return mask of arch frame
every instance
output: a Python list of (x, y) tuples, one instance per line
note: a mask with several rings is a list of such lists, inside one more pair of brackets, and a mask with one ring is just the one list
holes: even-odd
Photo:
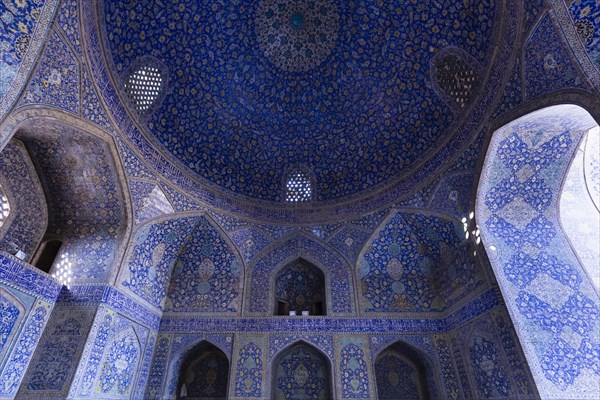
[[(231, 383), (232, 361), (231, 355), (217, 343), (213, 343), (209, 338), (203, 337), (200, 340), (192, 343), (172, 354), (168, 363), (166, 384), (169, 385), (174, 380), (176, 381), (175, 388), (175, 398), (179, 400), (185, 372), (197, 360), (205, 353), (214, 349), (220, 352), (227, 361), (228, 367), (227, 382), (227, 386), (225, 394), (225, 399), (227, 397)], [(208, 346), (208, 348), (201, 352), (202, 346)], [(167, 392), (170, 386), (166, 386)]]
[[(550, 243), (540, 248), (540, 253), (550, 249), (550, 254), (560, 262), (570, 264), (578, 273), (584, 271), (560, 222), (559, 207), (559, 196), (569, 169), (582, 138), (589, 129), (600, 121), (600, 98), (586, 91), (577, 89), (567, 89), (537, 98), (518, 107), (489, 124), (489, 129), (484, 143), (476, 172), (478, 179), (474, 195), (474, 209), (481, 226), (481, 234), (482, 242), (508, 311), (532, 374), (536, 388), (542, 397), (552, 399), (561, 399), (567, 397), (581, 399), (594, 398), (592, 385), (583, 378), (578, 366), (573, 374), (557, 364), (555, 370), (550, 371), (550, 359), (556, 355), (553, 351), (557, 349), (557, 341), (562, 340), (568, 348), (560, 351), (571, 351), (571, 345), (560, 336), (540, 327), (539, 318), (543, 318), (544, 312), (538, 317), (527, 318), (517, 305), (517, 298), (523, 299), (522, 294), (530, 295), (528, 280), (520, 290), (516, 283), (508, 282), (503, 269), (508, 264), (507, 259), (508, 255), (515, 254), (520, 250), (505, 243), (505, 239), (493, 235), (484, 224), (496, 212), (488, 209), (485, 196), (493, 185), (491, 167), (501, 162), (496, 160), (500, 140), (506, 141), (512, 136), (507, 134), (502, 140), (497, 138), (504, 133), (508, 133), (524, 122), (528, 117), (537, 118), (552, 111), (553, 118), (560, 114), (566, 121), (571, 121), (572, 126), (569, 130), (572, 141), (565, 153), (555, 161), (557, 167), (550, 184), (553, 194), (549, 204), (543, 213), (557, 229)], [(556, 290), (555, 294), (565, 295), (556, 297), (566, 298), (565, 292), (571, 291), (578, 296), (582, 296), (598, 306), (600, 298), (590, 282), (583, 278), (575, 289), (568, 287), (568, 291)], [(565, 116), (569, 112), (567, 106), (577, 110), (579, 117)], [(506, 255), (502, 248), (496, 248), (497, 245), (510, 248), (510, 254)], [(560, 255), (555, 247), (559, 244), (564, 243)], [(534, 339), (531, 335), (535, 331), (540, 331)], [(587, 340), (584, 328), (581, 338)], [(543, 270), (535, 273), (545, 275), (547, 271)], [(586, 352), (580, 348), (572, 351), (579, 352)], [(563, 373), (567, 374), (566, 381), (561, 377)], [(563, 324), (558, 330), (559, 332), (567, 325)], [(566, 107), (558, 112), (560, 106)], [(569, 156), (566, 160), (560, 158)], [(588, 115), (583, 117), (579, 113)], [(551, 310), (557, 306), (550, 306)], [(534, 119), (535, 123), (542, 124)], [(538, 298), (534, 292), (533, 297)]]
[(432, 360), (430, 355), (427, 354), (424, 350), (413, 344), (409, 343), (401, 338), (398, 338), (379, 349), (371, 355), (371, 366), (374, 377), (375, 391), (378, 391), (376, 371), (376, 363), (379, 358), (384, 352), (389, 350), (398, 354), (409, 361), (412, 366), (419, 367), (410, 357), (400, 353), (401, 352), (393, 348), (395, 346), (399, 344), (404, 348), (414, 352), (417, 355), (422, 358), (423, 364), (421, 367), (422, 371), (420, 371), (418, 367), (416, 370), (419, 375), (419, 379), (421, 387), (419, 392), (423, 394), (423, 399), (427, 399), (433, 394), (428, 385), (429, 374), (434, 382), (432, 382), (436, 387), (434, 388), (437, 393), (443, 393), (442, 386), (440, 379), (441, 374), (439, 366), (437, 362)]
[[(137, 362), (134, 369), (131, 382), (128, 390), (129, 398), (135, 394), (136, 388), (136, 384), (140, 375), (141, 365), (144, 357), (143, 350), (138, 333), (132, 324), (127, 324), (117, 333), (114, 338), (106, 343), (98, 367), (92, 388), (97, 388), (99, 380), (102, 375), (102, 371), (109, 355), (111, 348), (120, 340), (130, 335), (132, 335), (138, 350)], [(93, 389), (91, 395), (99, 394)]]
[[(274, 284), (276, 275), (285, 267), (296, 260), (302, 258), (321, 270), (325, 278), (325, 303), (327, 316), (356, 316), (356, 302), (354, 277), (349, 264), (346, 259), (328, 244), (304, 232), (297, 231), (272, 243), (260, 252), (247, 267), (244, 289), (244, 299), (243, 316), (272, 316), (272, 308), (269, 304), (275, 297), (275, 291)], [(344, 296), (345, 291), (347, 303), (344, 310), (334, 308), (334, 301)], [(307, 244), (317, 245), (321, 254), (316, 254), (299, 245), (303, 241)], [(331, 284), (338, 282), (338, 278), (345, 278), (346, 289), (339, 288), (336, 293)], [(269, 281), (269, 286), (266, 295), (264, 289), (259, 288), (261, 282)], [(338, 264), (334, 267), (320, 259), (324, 257)], [(260, 271), (261, 263), (267, 264), (264, 271)], [(251, 309), (254, 304), (257, 308)]]
[(267, 385), (268, 389), (267, 398), (273, 398), (275, 391), (276, 381), (274, 367), (278, 364), (280, 360), (295, 348), (303, 346), (313, 351), (322, 358), (321, 359), (326, 361), (326, 368), (329, 381), (329, 389), (330, 398), (336, 398), (336, 389), (334, 371), (335, 361), (329, 357), (323, 349), (319, 348), (316, 344), (310, 343), (301, 338), (297, 338), (280, 349), (271, 357), (267, 367), (266, 376), (271, 376), (271, 382)]
[[(201, 219), (205, 219), (208, 224), (217, 232), (227, 245), (229, 249), (236, 259), (240, 267), (239, 288), (239, 297), (240, 295), (239, 309), (235, 315), (241, 315), (244, 304), (244, 290), (243, 283), (245, 282), (246, 270), (246, 264), (239, 249), (231, 239), (227, 233), (207, 211), (201, 210), (192, 210), (157, 216), (145, 221), (133, 229), (129, 239), (126, 244), (126, 248), (115, 279), (115, 285), (121, 288), (130, 275), (128, 269), (129, 263), (135, 259), (136, 243), (138, 237), (144, 230), (156, 225), (167, 222), (187, 218), (193, 218), (198, 220), (193, 222), (194, 228), (192, 228), (190, 235), (200, 222)], [(169, 286), (171, 281), (174, 263), (169, 269), (164, 301), (168, 300), (169, 290)], [(154, 309), (156, 307), (148, 302), (133, 291), (128, 288), (126, 289), (138, 298), (145, 304)], [(186, 238), (177, 250), (177, 256), (174, 260), (178, 259), (181, 250), (186, 244), (189, 238)], [(221, 316), (223, 313), (202, 313), (206, 316)], [(174, 315), (184, 315), (187, 313), (181, 312), (173, 312)]]
[[(2, 151), (10, 139), (14, 137), (20, 130), (29, 126), (40, 120), (47, 120), (54, 123), (63, 124), (106, 143), (110, 153), (111, 160), (113, 164), (120, 197), (122, 201), (123, 222), (121, 226), (122, 232), (118, 241), (112, 264), (107, 266), (108, 273), (105, 280), (110, 284), (114, 284), (127, 247), (133, 224), (133, 208), (131, 199), (129, 195), (129, 187), (125, 172), (123, 161), (119, 153), (117, 144), (113, 135), (91, 122), (67, 112), (46, 106), (26, 106), (14, 111), (4, 120), (0, 124), (0, 151)], [(43, 204), (47, 207), (46, 199)], [(39, 246), (43, 238), (40, 238)]]
[(327, 278), (323, 269), (310, 262), (302, 257), (298, 257), (297, 259), (288, 263), (278, 266), (272, 271), (270, 279), (269, 286), (273, 288), (273, 309), (274, 315), (278, 315), (277, 312), (277, 300), (278, 302), (276, 289), (279, 276), (283, 271), (297, 263), (301, 263), (303, 262), (307, 263), (310, 268), (318, 270), (323, 277), (323, 293), (326, 297), (323, 299), (324, 307), (324, 314), (321, 316), (325, 316), (329, 314), (327, 314), (329, 305), (327, 301), (327, 287), (330, 287), (330, 282), (327, 281)]

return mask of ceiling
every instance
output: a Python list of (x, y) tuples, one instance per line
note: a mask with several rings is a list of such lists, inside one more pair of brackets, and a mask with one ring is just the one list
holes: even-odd
[(314, 201), (340, 200), (388, 184), (434, 154), (435, 150), (450, 143), (453, 129), (469, 107), (459, 108), (441, 93), (431, 71), (435, 57), (447, 49), (463, 52), (476, 70), (484, 71), (491, 58), (500, 3), (493, 0), (472, 1), (369, 1), (303, 0), (215, 1), (108, 1), (100, 7), (106, 46), (106, 55), (116, 82), (124, 82), (136, 68), (147, 63), (158, 65), (167, 74), (168, 84), (156, 105), (136, 118), (146, 134), (166, 156), (202, 182), (250, 199), (281, 202), (286, 172), (298, 167), (304, 168), (313, 180)]

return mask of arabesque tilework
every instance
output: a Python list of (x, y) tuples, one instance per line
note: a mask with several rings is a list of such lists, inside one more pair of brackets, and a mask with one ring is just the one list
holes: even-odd
[[(491, 146), (498, 159), (486, 162), (494, 177), (485, 172), (477, 217), (487, 250), (465, 239), (461, 219), (473, 210), (473, 194), (492, 125), (550, 102), (586, 104), (594, 111), (597, 16), (594, 1), (501, 1), (433, 3), (259, 0), (200, 4), (189, 0), (155, 6), (98, 0), (0, 1), (0, 90), (0, 183), (11, 201), (11, 214), (0, 232), (2, 250), (15, 254), (13, 243), (30, 258), (42, 237), (63, 237), (75, 271), (70, 287), (4, 252), (0, 259), (0, 399), (26, 398), (137, 399), (176, 399), (186, 359), (204, 341), (216, 347), (228, 358), (188, 370), (207, 379), (190, 380), (190, 389), (227, 386), (229, 399), (313, 398), (370, 399), (392, 397), (400, 387), (405, 395), (445, 399), (593, 398), (598, 372), (598, 300), (563, 234), (555, 209), (560, 181), (581, 134), (565, 118), (551, 136), (538, 126), (524, 125)], [(300, 258), (314, 264), (325, 276), (327, 317), (274, 316), (277, 273)], [(118, 95), (127, 73), (150, 55), (164, 70), (167, 83), (156, 108), (140, 116)], [(463, 55), (456, 65), (473, 67), (476, 79), (472, 102), (457, 108), (433, 80), (436, 56), (450, 52)], [(280, 202), (285, 172), (301, 165), (315, 178), (315, 201), (294, 207)], [(214, 371), (227, 364), (229, 376)], [(286, 283), (301, 281), (294, 273)]]
[(518, 332), (542, 398), (556, 398), (591, 396), (597, 389), (598, 339), (596, 334), (599, 320), (600, 301), (560, 227), (558, 201), (563, 179), (581, 137), (596, 124), (589, 114), (580, 107), (569, 105), (548, 108), (524, 117), (495, 132), (488, 152), (486, 165), (480, 182), (477, 211), (486, 248), (509, 310), (517, 326), (528, 326)]
[(43, 191), (38, 177), (25, 147), (19, 140), (14, 139), (5, 146), (0, 159), (0, 174), (4, 183), (3, 187), (7, 192), (13, 215), (11, 223), (3, 226), (2, 232), (3, 236), (0, 242), (0, 249), (15, 255), (19, 250), (25, 253), (27, 260), (31, 259), (35, 250), (45, 233), (47, 222), (47, 208), (43, 198)]
[[(279, 165), (307, 163), (316, 177), (316, 197), (325, 200), (347, 196), (374, 184), (387, 181), (430, 151), (456, 119), (430, 85), (430, 62), (443, 47), (460, 47), (480, 62), (488, 60), (499, 2), (486, 0), (472, 13), (467, 3), (430, 4), (425, 11), (417, 4), (389, 1), (384, 6), (328, 1), (317, 8), (296, 1), (263, 0), (249, 5), (228, 4), (214, 5), (185, 1), (167, 11), (158, 4), (150, 7), (138, 4), (131, 9), (123, 2), (107, 2), (103, 8), (102, 18), (108, 57), (117, 77), (122, 81), (138, 58), (151, 54), (162, 61), (168, 71), (172, 92), (144, 125), (155, 141), (185, 168), (219, 187), (254, 198), (279, 202), (284, 171)], [(359, 154), (342, 151), (347, 141), (360, 149)], [(424, 15), (428, 22), (423, 25), (412, 23), (412, 15)], [(385, 26), (385, 46), (379, 45), (379, 26)], [(317, 69), (319, 79), (300, 73)], [(302, 67), (301, 71), (288, 69), (290, 60)], [(203, 29), (190, 31), (186, 27), (191, 23), (201, 25)], [(419, 58), (419, 63), (405, 62), (406, 55)], [(420, 42), (406, 47), (417, 36)], [(300, 25), (294, 28), (292, 14)], [(354, 43), (361, 43), (359, 52), (354, 47)], [(289, 46), (285, 53), (280, 46)]]

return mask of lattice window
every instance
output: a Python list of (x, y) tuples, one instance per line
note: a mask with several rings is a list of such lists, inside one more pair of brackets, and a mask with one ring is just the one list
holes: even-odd
[(465, 62), (462, 58), (455, 54), (447, 54), (436, 61), (436, 80), (441, 89), (445, 91), (447, 96), (453, 99), (457, 104), (461, 108), (470, 103), (473, 97), (474, 89), (477, 84), (478, 79), (477, 74), (473, 67)]
[(9, 201), (3, 190), (3, 189), (0, 185), (0, 228), (8, 218), (8, 217), (10, 213), (10, 206)]
[(311, 181), (307, 174), (300, 170), (295, 170), (290, 172), (286, 180), (285, 189), (285, 198), (286, 202), (297, 203), (311, 200), (313, 191)]
[(158, 97), (162, 88), (164, 79), (159, 68), (152, 66), (142, 66), (131, 74), (124, 85), (125, 91), (135, 104), (136, 108), (138, 112), (145, 112), (152, 106)]

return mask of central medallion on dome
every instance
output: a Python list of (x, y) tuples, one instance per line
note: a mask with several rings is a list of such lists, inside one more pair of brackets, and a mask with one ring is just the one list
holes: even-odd
[(331, 52), (337, 42), (339, 26), (339, 16), (337, 4), (332, 0), (311, 1), (307, 0), (261, 0), (256, 11), (255, 30), (261, 49), (269, 60), (275, 65), (283, 70), (293, 72), (302, 72), (310, 70), (323, 62)]

